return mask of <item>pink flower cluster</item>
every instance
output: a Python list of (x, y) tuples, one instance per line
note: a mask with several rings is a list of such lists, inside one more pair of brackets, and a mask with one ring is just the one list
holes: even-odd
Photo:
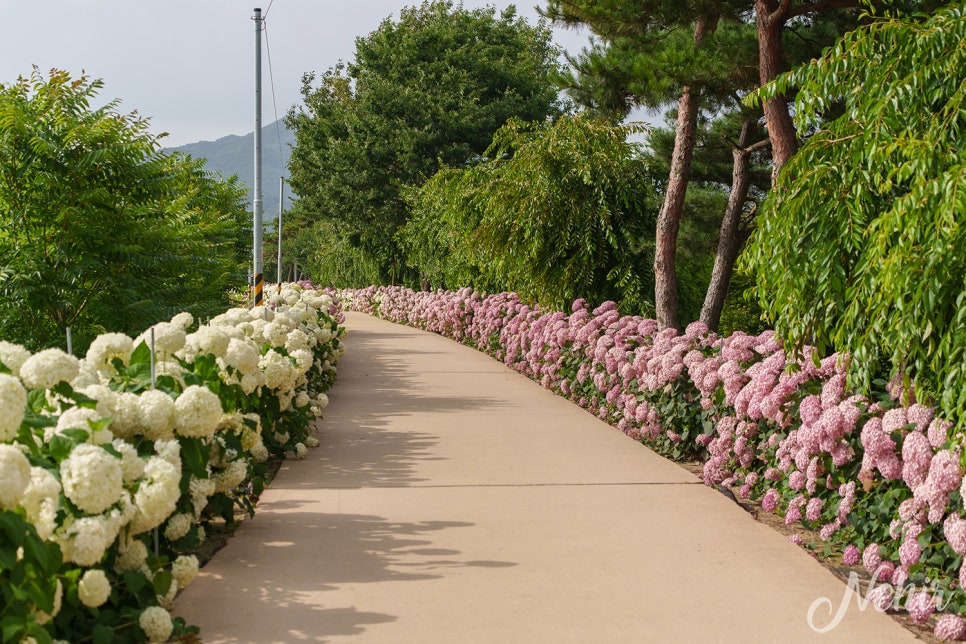
[[(771, 331), (754, 336), (738, 332), (723, 339), (696, 322), (681, 333), (659, 329), (655, 320), (621, 315), (612, 301), (591, 309), (583, 299), (575, 302), (570, 313), (544, 311), (509, 292), (488, 295), (471, 290), (419, 292), (400, 287), (371, 287), (338, 293), (347, 307), (444, 335), (484, 351), (662, 453), (704, 458), (703, 478), (706, 484), (736, 486), (743, 498), (759, 498), (764, 512), (783, 511), (786, 523), (806, 522), (828, 541), (842, 531), (845, 561), (857, 562), (858, 550), (851, 541), (858, 533), (868, 545), (862, 553), (862, 564), (884, 581), (902, 585), (928, 549), (933, 553), (942, 544), (922, 541), (943, 536), (957, 556), (966, 554), (966, 521), (961, 515), (966, 491), (958, 442), (950, 437), (951, 422), (935, 418), (933, 409), (893, 386), (892, 399), (876, 404), (869, 391), (859, 395), (846, 389), (847, 356), (832, 355), (816, 363), (807, 347), (803, 356), (788, 356)], [(891, 526), (864, 521), (857, 528), (855, 512), (876, 495), (891, 491), (895, 501)], [(928, 619), (933, 598), (915, 596), (906, 601), (913, 619)], [(942, 619), (944, 632), (958, 633), (966, 621)], [(966, 582), (966, 568), (944, 571)]]

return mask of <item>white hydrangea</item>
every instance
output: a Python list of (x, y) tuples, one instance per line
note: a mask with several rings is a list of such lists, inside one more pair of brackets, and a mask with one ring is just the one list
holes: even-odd
[(314, 357), (311, 352), (305, 349), (298, 349), (290, 353), (291, 358), (295, 361), (295, 365), (297, 370), (300, 375), (308, 372), (312, 367), (314, 363)]
[(294, 397), (294, 391), (288, 390), (277, 395), (279, 402), (279, 409), (283, 412), (287, 411), (291, 408), (291, 404)]
[(329, 397), (324, 393), (320, 393), (317, 398), (317, 403), (320, 408), (323, 409), (327, 407), (329, 403)]
[(134, 500), (137, 510), (130, 524), (133, 535), (145, 532), (161, 525), (174, 511), (180, 495), (180, 471), (173, 465), (160, 457), (149, 457), (145, 470), (145, 477), (135, 494)]
[(190, 359), (200, 354), (211, 354), (217, 357), (223, 357), (228, 347), (231, 337), (222, 327), (207, 325), (201, 327), (195, 332), (187, 336), (184, 350), (185, 356)]
[(41, 351), (27, 358), (20, 368), (20, 377), (27, 389), (31, 390), (44, 388), (49, 389), (61, 382), (71, 382), (77, 375), (79, 371), (79, 362), (77, 358), (59, 349), (53, 348)]
[(262, 346), (268, 342), (264, 334), (264, 330), (268, 323), (264, 320), (260, 319), (253, 319), (250, 325), (250, 329), (249, 336), (257, 345)]
[(184, 370), (179, 362), (172, 360), (158, 360), (155, 365), (156, 377), (169, 376), (173, 378), (183, 386), (184, 386)]
[(254, 461), (258, 463), (263, 463), (267, 461), (269, 457), (269, 453), (267, 447), (263, 443), (259, 442), (258, 444), (253, 447), (250, 453)]
[(103, 428), (92, 432), (90, 422), (95, 422), (103, 419), (102, 415), (95, 409), (79, 407), (72, 407), (63, 411), (59, 418), (55, 427), (51, 428), (46, 428), (44, 433), (45, 441), (49, 442), (55, 434), (59, 434), (69, 429), (79, 429), (87, 431), (90, 436), (90, 442), (97, 445), (112, 441), (115, 437), (109, 428)]
[(306, 457), (308, 451), (306, 447), (303, 443), (300, 442), (295, 444), (295, 450), (297, 459), (301, 460)]
[(274, 311), (264, 306), (259, 306), (251, 309), (249, 314), (252, 321), (259, 320), (266, 322), (272, 322), (275, 317)]
[(188, 329), (194, 322), (193, 316), (187, 312), (180, 312), (173, 317), (170, 322), (174, 326), (183, 330)]
[(243, 460), (235, 460), (227, 468), (217, 473), (212, 477), (215, 483), (215, 492), (227, 492), (236, 488), (244, 481), (248, 474), (247, 463)]
[(124, 483), (130, 483), (142, 477), (144, 473), (144, 466), (145, 462), (140, 457), (136, 449), (133, 445), (122, 439), (114, 439), (112, 442), (114, 449), (122, 455), (121, 464)]
[(45, 468), (35, 466), (30, 468), (30, 475), (29, 482), (23, 494), (21, 505), (24, 509), (28, 520), (34, 525), (41, 539), (49, 540), (57, 526), (57, 514), (61, 485), (55, 476)]
[(171, 322), (161, 322), (151, 327), (136, 338), (134, 342), (135, 346), (139, 345), (142, 341), (151, 349), (151, 331), (154, 330), (154, 345), (155, 355), (172, 355), (181, 350), (186, 345), (186, 338), (185, 327)]
[(98, 402), (96, 408), (101, 417), (111, 417), (113, 425), (114, 411), (117, 405), (117, 393), (104, 384), (96, 383), (80, 388), (75, 388), (77, 392)]
[(298, 408), (302, 408), (308, 406), (310, 401), (310, 397), (306, 391), (300, 391), (297, 395), (295, 399), (295, 406)]
[(100, 373), (94, 365), (85, 359), (80, 359), (78, 363), (78, 374), (71, 380), (70, 384), (75, 390), (79, 390), (91, 386), (100, 384), (102, 380)]
[(186, 588), (196, 577), (199, 571), (199, 561), (195, 555), (183, 555), (176, 558), (172, 565), (172, 576), (177, 583), (179, 588)]
[(27, 392), (18, 378), (7, 374), (0, 374), (0, 442), (5, 442), (13, 439), (17, 434), (24, 417), (27, 405)]
[(309, 350), (315, 345), (316, 340), (314, 335), (310, 336), (301, 329), (293, 329), (288, 335), (284, 346), (290, 354), (296, 350)]
[(46, 624), (58, 614), (62, 608), (63, 590), (63, 586), (61, 581), (58, 577), (56, 580), (56, 585), (52, 610), (51, 614), (48, 614), (41, 610), (37, 610), (34, 615), (37, 624), (42, 625)]
[(162, 595), (156, 595), (156, 599), (161, 606), (169, 610), (173, 609), (174, 600), (178, 592), (179, 588), (176, 580), (172, 578), (166, 594)]
[(139, 617), (138, 623), (151, 643), (162, 643), (167, 642), (170, 637), (173, 630), (173, 624), (169, 612), (161, 606), (152, 606), (145, 609)]
[(90, 514), (99, 514), (118, 502), (123, 489), (123, 474), (121, 460), (99, 446), (85, 443), (76, 446), (67, 459), (61, 462), (60, 467), (61, 479), (65, 495), (81, 510)]
[(160, 440), (155, 442), (154, 446), (157, 456), (171, 464), (180, 471), (182, 468), (182, 463), (180, 455), (180, 443), (175, 439), (169, 440)]
[(89, 396), (98, 400), (98, 412), (105, 417), (111, 417), (110, 429), (115, 437), (131, 438), (139, 432), (140, 423), (139, 412), (139, 396), (130, 392), (109, 392), (106, 388), (96, 387), (89, 387), (84, 390)]
[(320, 445), (320, 441), (314, 437), (310, 436), (305, 439), (305, 445), (310, 448), (315, 448)]
[(249, 313), (248, 309), (236, 307), (228, 310), (221, 314), (211, 319), (211, 324), (215, 325), (233, 327), (237, 327), (243, 324), (250, 322), (252, 318)]
[(275, 431), (274, 436), (275, 440), (280, 444), (284, 445), (289, 441), (291, 437), (288, 432), (280, 433)]
[(88, 569), (83, 574), (78, 584), (78, 597), (84, 605), (93, 608), (99, 607), (105, 603), (110, 596), (111, 590), (111, 585), (102, 569)]
[(138, 416), (141, 433), (149, 440), (168, 440), (174, 437), (173, 432), (176, 422), (177, 411), (175, 401), (165, 392), (158, 390), (146, 390), (138, 398)]
[(0, 341), (0, 362), (15, 376), (19, 376), (20, 369), (22, 365), (31, 355), (29, 351), (20, 345), (15, 344), (5, 341)]
[(86, 355), (86, 360), (103, 373), (114, 373), (114, 367), (112, 363), (115, 358), (119, 359), (126, 367), (129, 363), (134, 346), (133, 339), (125, 334), (121, 333), (106, 333), (98, 336), (91, 344)]
[(223, 359), (224, 364), (233, 368), (243, 375), (251, 374), (258, 370), (260, 353), (254, 342), (241, 340), (236, 338), (232, 338), (229, 343)]
[(11, 510), (19, 505), (31, 480), (31, 467), (25, 455), (18, 449), (12, 445), (0, 444), (0, 510)]
[(115, 571), (120, 573), (126, 571), (133, 571), (139, 569), (146, 561), (149, 553), (145, 544), (140, 540), (133, 538), (123, 539), (119, 542), (118, 555), (115, 561)]
[(260, 372), (256, 374), (247, 374), (243, 376), (240, 382), (240, 385), (243, 391), (247, 395), (252, 394), (263, 382), (263, 377)]
[(188, 534), (192, 524), (192, 516), (184, 513), (178, 513), (171, 516), (167, 521), (164, 533), (165, 537), (171, 541), (176, 541)]
[(277, 391), (283, 391), (293, 388), (297, 372), (289, 358), (270, 349), (260, 360), (259, 366), (265, 378), (265, 385), (271, 389)]
[(263, 330), (263, 334), (267, 342), (274, 347), (284, 346), (288, 336), (289, 330), (286, 325), (280, 322), (281, 316), (277, 316), (276, 321), (267, 324)]
[(88, 567), (95, 565), (103, 559), (106, 550), (116, 539), (119, 533), (120, 522), (116, 516), (97, 515), (81, 518), (74, 520), (55, 533), (52, 538), (61, 548), (65, 561), (73, 562), (79, 566)]
[(202, 512), (207, 505), (209, 497), (215, 494), (216, 485), (214, 480), (207, 478), (198, 478), (191, 476), (189, 483), (189, 494), (191, 498), (196, 520), (200, 519)]
[(176, 421), (175, 430), (179, 435), (189, 437), (207, 437), (212, 435), (217, 429), (222, 413), (221, 403), (217, 395), (209, 389), (196, 385), (192, 385), (183, 392), (175, 402), (176, 410)]

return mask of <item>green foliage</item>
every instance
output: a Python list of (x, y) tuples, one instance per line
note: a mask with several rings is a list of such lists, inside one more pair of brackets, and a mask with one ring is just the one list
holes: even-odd
[[(759, 302), (790, 346), (815, 345), (821, 354), (842, 350), (852, 355), (850, 378), (863, 390), (881, 369), (913, 378), (919, 397), (936, 397), (949, 417), (966, 423), (966, 295), (966, 236), (962, 224), (966, 208), (966, 147), (966, 49), (966, 8), (954, 5), (921, 22), (897, 19), (883, 20), (849, 34), (816, 63), (788, 75), (762, 91), (763, 98), (797, 88), (796, 117), (800, 129), (819, 128), (781, 174), (759, 220), (759, 229), (745, 257), (757, 278)], [(822, 118), (835, 102), (845, 102), (843, 115), (822, 126)]]
[[(393, 235), (405, 223), (407, 212), (402, 193), (405, 186), (420, 185), (442, 167), (459, 165), (485, 152), (495, 131), (511, 117), (540, 121), (557, 112), (557, 92), (550, 79), (557, 62), (549, 30), (543, 25), (534, 27), (517, 17), (512, 7), (497, 17), (493, 8), (471, 10), (438, 0), (402, 10), (398, 23), (386, 19), (375, 32), (357, 40), (354, 62), (335, 66), (319, 76), (309, 73), (303, 79), (304, 106), (290, 111), (286, 123), (295, 131), (296, 145), (292, 154), (290, 184), (300, 200), (300, 210), (309, 221), (338, 222), (337, 241), (328, 238), (323, 242), (351, 251), (337, 259), (331, 254), (310, 259), (309, 271), (316, 280), (324, 272), (342, 284), (333, 261), (357, 260), (362, 266), (350, 269), (350, 274), (369, 275), (373, 264), (379, 269), (376, 282), (412, 280)], [(318, 229), (317, 237), (331, 234), (332, 226)]]
[(66, 72), (54, 70), (46, 80), (36, 69), (30, 78), (0, 87), (0, 288), (0, 336), (34, 349), (63, 342), (66, 327), (71, 327), (81, 351), (100, 331), (124, 331), (133, 334), (183, 308), (201, 316), (222, 306), (228, 286), (242, 275), (240, 238), (244, 228), (243, 191), (235, 182), (216, 182), (203, 170), (203, 162), (179, 155), (167, 156), (158, 153), (157, 137), (149, 133), (147, 120), (117, 112), (117, 100), (97, 109), (90, 105), (103, 83), (85, 78), (71, 79)]
[(435, 285), (456, 286), (470, 285), (497, 290), (512, 290), (549, 307), (565, 307), (580, 296), (592, 301), (617, 300), (629, 311), (644, 312), (651, 309), (651, 241), (658, 202), (657, 187), (635, 144), (626, 142), (629, 134), (640, 129), (633, 126), (612, 126), (609, 121), (579, 116), (563, 116), (553, 124), (527, 124), (513, 119), (496, 134), (486, 160), (465, 169), (439, 173), (412, 196), (413, 218), (400, 234), (415, 266)]
[(33, 637), (39, 642), (50, 642), (50, 636), (38, 622), (38, 616), (31, 610), (36, 607), (48, 614), (53, 614), (58, 583), (56, 576), (62, 562), (61, 552), (56, 544), (43, 542), (38, 535), (35, 528), (18, 513), (0, 510), (0, 630), (4, 642), (19, 642), (28, 637)]

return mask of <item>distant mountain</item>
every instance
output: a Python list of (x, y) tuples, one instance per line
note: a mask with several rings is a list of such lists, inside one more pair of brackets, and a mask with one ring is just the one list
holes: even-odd
[[(254, 131), (245, 135), (229, 135), (213, 141), (203, 141), (166, 149), (166, 152), (177, 151), (207, 160), (206, 169), (220, 173), (224, 177), (236, 175), (249, 190), (249, 205), (253, 201), (254, 167)], [(262, 177), (264, 222), (273, 222), (277, 216), (279, 207), (279, 177), (288, 177), (287, 166), (291, 151), (295, 143), (294, 133), (287, 129), (283, 120), (262, 127)], [(285, 208), (290, 207), (292, 202), (290, 190), (286, 184), (285, 191)]]

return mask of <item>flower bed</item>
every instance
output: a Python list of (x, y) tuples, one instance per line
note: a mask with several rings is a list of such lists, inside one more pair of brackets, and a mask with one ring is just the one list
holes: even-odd
[(0, 341), (0, 624), (4, 642), (37, 641), (160, 642), (198, 630), (169, 614), (174, 597), (198, 573), (198, 560), (192, 553), (204, 542), (206, 526), (234, 521), (236, 509), (253, 512), (253, 500), (263, 489), (269, 457), (302, 456), (319, 441), (309, 434), (313, 422), (321, 416), (343, 347), (340, 309), (330, 296), (299, 285), (287, 285), (262, 308), (230, 310), (201, 325), (184, 312), (134, 338), (112, 332), (96, 338), (83, 360), (53, 348), (33, 354), (16, 345)]
[(704, 483), (732, 487), (740, 497), (759, 501), (764, 511), (780, 513), (786, 523), (818, 531), (827, 544), (824, 553), (865, 567), (877, 581), (875, 606), (905, 609), (916, 624), (934, 624), (937, 637), (962, 640), (966, 634), (966, 592), (964, 498), (966, 494), (961, 435), (950, 421), (936, 417), (935, 409), (899, 383), (880, 383), (878, 392), (847, 392), (844, 356), (833, 355), (822, 360), (787, 355), (770, 331), (754, 337), (740, 332), (721, 338), (696, 322), (681, 335), (672, 330), (659, 331), (654, 320), (620, 315), (612, 302), (590, 310), (582, 299), (575, 302), (571, 314), (543, 311), (511, 293), (487, 295), (465, 289), (455, 292), (417, 292), (401, 287), (373, 287), (338, 292), (344, 307), (447, 336), (489, 354), (670, 458), (702, 461)]

